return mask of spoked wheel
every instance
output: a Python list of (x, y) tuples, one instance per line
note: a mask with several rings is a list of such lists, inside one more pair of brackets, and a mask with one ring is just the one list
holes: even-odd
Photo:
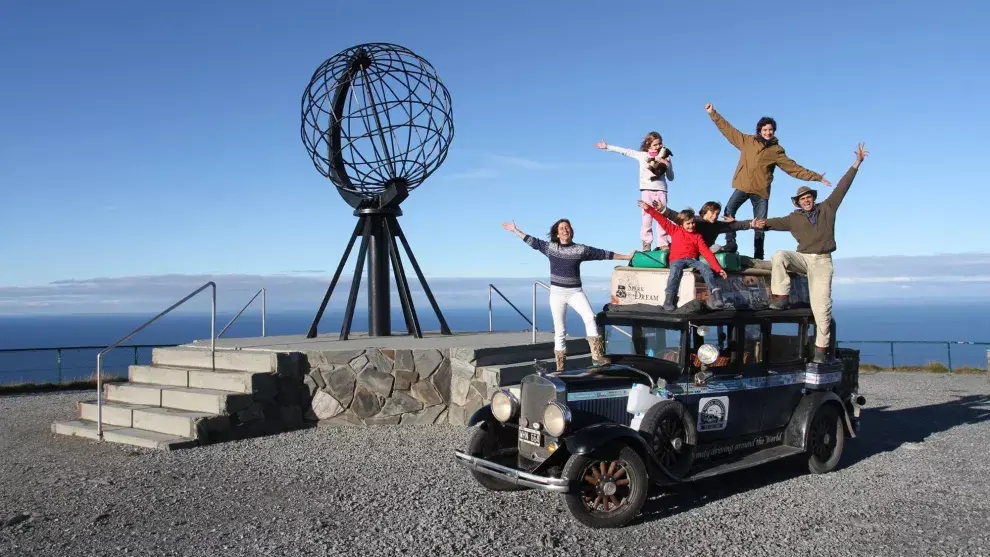
[[(515, 436), (510, 429), (507, 434), (503, 427), (497, 424), (489, 423), (477, 428), (470, 440), (466, 449), (467, 454), (502, 464), (509, 462), (515, 465), (515, 459), (518, 453)], [(495, 491), (518, 491), (528, 489), (524, 486), (515, 485), (472, 469), (471, 473), (478, 482), (487, 489)]]
[(618, 445), (597, 450), (588, 456), (573, 455), (569, 458), (562, 472), (562, 477), (572, 481), (573, 491), (564, 495), (565, 503), (573, 516), (581, 523), (594, 528), (611, 528), (624, 526), (637, 515), (645, 502), (649, 485), (648, 473), (641, 457), (631, 448), (625, 445)]
[(811, 421), (807, 445), (809, 470), (813, 473), (820, 474), (832, 471), (838, 464), (844, 447), (845, 433), (843, 429), (842, 418), (834, 405), (829, 404), (819, 407)]
[(675, 477), (681, 478), (687, 475), (693, 461), (694, 450), (696, 443), (696, 432), (693, 418), (687, 411), (684, 405), (676, 401), (662, 401), (649, 408), (641, 423), (640, 428), (651, 441), (651, 447), (660, 464)]

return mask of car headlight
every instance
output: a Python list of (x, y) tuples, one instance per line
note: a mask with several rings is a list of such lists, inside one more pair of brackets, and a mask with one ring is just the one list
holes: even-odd
[(714, 345), (706, 343), (699, 347), (697, 354), (698, 357), (701, 362), (706, 365), (710, 365), (716, 361), (719, 356), (719, 350)]
[(571, 413), (567, 407), (557, 402), (553, 402), (544, 407), (543, 418), (543, 424), (545, 429), (548, 434), (554, 437), (558, 437), (562, 435), (571, 419)]
[(518, 401), (512, 393), (506, 390), (500, 390), (493, 395), (491, 401), (491, 409), (492, 413), (497, 420), (504, 423), (516, 415), (519, 407)]

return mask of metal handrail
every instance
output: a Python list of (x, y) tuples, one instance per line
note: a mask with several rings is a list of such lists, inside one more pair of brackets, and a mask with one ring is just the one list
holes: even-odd
[(843, 343), (850, 344), (890, 344), (890, 352), (891, 370), (896, 369), (894, 355), (894, 344), (914, 344), (943, 345), (946, 347), (948, 368), (949, 372), (953, 372), (953, 368), (951, 350), (953, 344), (961, 345), (990, 346), (990, 342), (966, 341), (919, 341), (909, 340), (901, 341), (879, 340), (836, 340), (836, 346)]
[(536, 344), (536, 335), (537, 331), (536, 318), (536, 299), (537, 285), (541, 286), (548, 291), (550, 291), (550, 287), (544, 283), (538, 280), (533, 282), (532, 309), (532, 320), (533, 328), (532, 343)]
[(262, 318), (261, 329), (261, 336), (266, 337), (266, 308), (267, 304), (266, 299), (266, 292), (265, 288), (261, 288), (241, 309), (216, 336), (218, 338), (222, 337), (226, 330), (232, 325), (260, 294), (262, 295), (262, 303), (261, 314)]
[(215, 371), (215, 345), (216, 337), (215, 333), (216, 315), (216, 284), (211, 280), (181, 300), (160, 313), (127, 335), (106, 348), (97, 355), (97, 404), (98, 408), (97, 425), (97, 439), (103, 439), (102, 416), (102, 357), (111, 350), (117, 347), (151, 324), (187, 301), (208, 287), (212, 287), (211, 324), (211, 366)]
[[(492, 292), (493, 290), (506, 302), (528, 323), (532, 326), (533, 322), (528, 319), (507, 297), (492, 284), (488, 284), (488, 302), (489, 324), (489, 332), (493, 332)], [(534, 330), (535, 332), (535, 325)]]

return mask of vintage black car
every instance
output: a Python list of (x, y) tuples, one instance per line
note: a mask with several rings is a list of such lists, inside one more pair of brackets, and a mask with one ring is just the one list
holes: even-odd
[(864, 397), (858, 394), (859, 351), (830, 347), (826, 364), (812, 363), (815, 325), (810, 309), (722, 311), (699, 314), (664, 313), (649, 305), (607, 306), (597, 317), (601, 335), (605, 336), (608, 365), (557, 372), (541, 371), (525, 377), (517, 389), (501, 389), (469, 422), (476, 429), (467, 448), (454, 454), (485, 488), (504, 491), (537, 488), (561, 493), (570, 512), (579, 522), (592, 527), (623, 527), (639, 513), (650, 487), (688, 482), (801, 454), (812, 473), (826, 473), (837, 467), (847, 437), (855, 438)]

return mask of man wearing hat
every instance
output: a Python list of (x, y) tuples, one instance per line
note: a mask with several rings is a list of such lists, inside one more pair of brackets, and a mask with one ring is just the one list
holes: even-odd
[(833, 273), (831, 254), (836, 248), (834, 229), (836, 213), (858, 171), (859, 166), (869, 154), (861, 142), (855, 152), (855, 162), (840, 180), (834, 190), (824, 202), (816, 203), (818, 191), (802, 185), (791, 199), (797, 210), (784, 217), (766, 219), (765, 230), (789, 231), (798, 242), (797, 251), (776, 251), (772, 257), (771, 291), (773, 298), (770, 304), (770, 309), (785, 309), (787, 305), (790, 282), (789, 272), (804, 274), (808, 277), (811, 308), (816, 322), (816, 348), (813, 361), (823, 363), (830, 340), (831, 306), (831, 285)]

